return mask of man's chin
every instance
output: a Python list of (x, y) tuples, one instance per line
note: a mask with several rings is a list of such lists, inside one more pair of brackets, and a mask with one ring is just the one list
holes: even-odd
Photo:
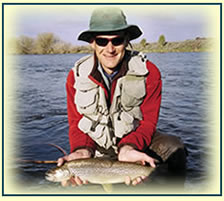
[(105, 66), (109, 69), (113, 69), (117, 67), (116, 66), (119, 64), (116, 62), (111, 62), (109, 63), (105, 63), (107, 64), (103, 66)]
[(113, 70), (112, 69), (116, 68), (117, 65), (110, 65), (106, 68)]

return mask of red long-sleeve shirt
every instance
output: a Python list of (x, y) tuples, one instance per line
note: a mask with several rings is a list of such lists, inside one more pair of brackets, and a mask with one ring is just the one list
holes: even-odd
[[(143, 120), (141, 120), (138, 128), (121, 139), (117, 146), (120, 147), (126, 144), (130, 145), (134, 147), (139, 150), (143, 150), (150, 145), (152, 135), (155, 131), (158, 120), (161, 101), (161, 92), (162, 84), (161, 77), (160, 73), (158, 69), (155, 65), (148, 61), (147, 62), (147, 68), (149, 72), (146, 79), (146, 96), (143, 102), (140, 107), (142, 112)], [(82, 115), (78, 113), (74, 100), (75, 95), (76, 91), (74, 87), (75, 79), (73, 69), (68, 74), (66, 86), (67, 96), (67, 105), (69, 128), (69, 136), (70, 148), (71, 152), (81, 148), (87, 148), (94, 153), (96, 148), (96, 144), (89, 136), (81, 131), (78, 127), (79, 120), (82, 118)], [(111, 97), (113, 97), (114, 90), (116, 86), (116, 79), (112, 82)], [(95, 81), (97, 82), (95, 83), (100, 85), (100, 87), (104, 87), (102, 82)], [(95, 79), (89, 75), (90, 79), (94, 81)], [(105, 94), (107, 90), (104, 88)], [(105, 95), (108, 97), (108, 94)]]

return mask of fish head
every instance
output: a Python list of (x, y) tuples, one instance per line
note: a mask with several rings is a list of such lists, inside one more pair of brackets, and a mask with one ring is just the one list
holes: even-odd
[(45, 177), (48, 181), (57, 182), (59, 182), (70, 179), (70, 173), (68, 169), (64, 169), (60, 167), (59, 167), (52, 169), (46, 172)]

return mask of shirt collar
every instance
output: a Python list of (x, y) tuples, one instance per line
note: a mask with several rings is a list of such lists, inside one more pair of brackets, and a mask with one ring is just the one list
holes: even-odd
[(115, 70), (112, 74), (108, 74), (103, 68), (100, 63), (98, 66), (98, 70), (101, 71), (99, 72), (105, 76), (102, 77), (106, 76), (107, 80), (108, 78), (111, 83), (113, 79), (118, 73), (119, 71), (119, 69)]

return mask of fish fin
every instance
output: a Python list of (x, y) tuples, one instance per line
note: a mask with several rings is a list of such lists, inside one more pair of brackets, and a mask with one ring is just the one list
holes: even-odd
[(102, 184), (103, 188), (105, 192), (110, 193), (113, 191), (113, 185), (111, 184)]

